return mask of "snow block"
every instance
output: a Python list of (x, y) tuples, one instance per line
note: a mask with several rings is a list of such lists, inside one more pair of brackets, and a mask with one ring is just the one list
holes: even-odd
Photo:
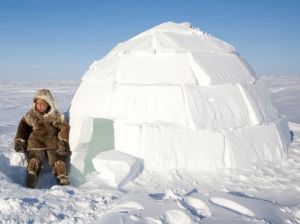
[(129, 182), (137, 177), (142, 172), (143, 168), (143, 164), (142, 160), (121, 152), (118, 152), (114, 150), (108, 150), (110, 151), (103, 152), (99, 154), (92, 160), (95, 169), (99, 174), (97, 176), (107, 184), (114, 187), (119, 187), (123, 186)]
[[(78, 151), (72, 152), (71, 162), (70, 171), (70, 175), (72, 182), (73, 183), (77, 185), (81, 184), (85, 181), (85, 177), (86, 173), (84, 171), (86, 164), (84, 158), (86, 157), (87, 153), (87, 147), (82, 147), (82, 151)], [(83, 145), (79, 145), (77, 146), (81, 146)]]
[[(200, 85), (216, 85), (232, 83), (233, 84), (237, 83), (246, 84), (253, 83), (257, 78), (254, 72), (237, 54), (231, 53), (220, 53), (212, 52), (214, 53), (206, 52), (190, 52), (190, 60), (194, 70), (195, 75)], [(207, 76), (209, 79), (208, 83), (206, 82), (203, 83), (203, 78), (205, 81)]]
[(160, 54), (136, 54), (125, 54), (106, 57), (93, 63), (85, 74), (82, 79), (83, 81), (92, 80), (104, 81), (113, 80), (122, 83), (158, 84), (183, 84), (187, 83), (192, 84), (196, 84), (196, 80), (188, 59), (185, 53), (177, 54), (172, 53)]
[(232, 168), (236, 168), (246, 166), (252, 163), (260, 161), (274, 161), (279, 159), (284, 156), (284, 152), (282, 149), (282, 143), (280, 137), (280, 135), (277, 124), (272, 122), (267, 124), (250, 127), (242, 128), (233, 130), (229, 130), (224, 132), (225, 136), (225, 161), (226, 167)]
[(121, 83), (128, 83), (151, 84), (183, 84), (187, 83), (192, 84), (196, 84), (196, 81), (194, 77), (194, 74), (185, 54), (124, 54), (120, 59), (118, 65), (118, 70), (116, 80)]
[(79, 117), (71, 116), (70, 119), (70, 133), (69, 140), (72, 151), (82, 151), (82, 149), (81, 147), (77, 147), (78, 144), (83, 143), (88, 143), (91, 139), (91, 137), (93, 133), (93, 119), (88, 117)]
[(288, 121), (286, 117), (281, 117), (276, 123), (280, 136), (281, 141), (282, 143), (282, 147), (285, 153), (289, 152), (288, 151), (289, 145), (292, 140), (291, 132), (288, 125)]
[(145, 166), (146, 169), (164, 171), (170, 169), (204, 170), (213, 170), (219, 168), (224, 167), (224, 163), (223, 159), (224, 153), (224, 136), (220, 133), (205, 131), (194, 131), (187, 129), (183, 129), (176, 127), (172, 127), (168, 125), (144, 125), (142, 131), (141, 148)]
[(216, 130), (237, 128), (252, 125), (252, 121), (249, 112), (248, 107), (245, 102), (244, 98), (241, 93), (238, 85), (228, 84), (227, 85), (209, 86), (208, 87), (202, 86), (186, 85), (184, 88), (184, 93), (186, 98), (189, 117), (190, 125), (198, 130), (203, 129)]
[(70, 112), (70, 116), (74, 116), (78, 117), (82, 116), (91, 117), (101, 117), (106, 118), (110, 115), (108, 115), (114, 87), (113, 81), (98, 81), (91, 80), (87, 81), (82, 81), (72, 101)]
[(118, 63), (120, 59), (120, 57), (107, 57), (109, 56), (105, 57), (100, 60), (93, 62), (90, 66), (87, 72), (83, 75), (82, 80), (83, 81), (93, 80), (100, 81), (111, 80), (115, 79), (116, 74), (118, 70)]
[(141, 157), (140, 145), (141, 133), (141, 129), (142, 129), (141, 125), (126, 124), (122, 122), (118, 121), (115, 121), (114, 124), (115, 147), (115, 150), (123, 152), (137, 157)]
[(148, 35), (146, 35), (140, 34), (124, 42), (120, 43), (115, 47), (112, 50), (108, 55), (110, 56), (114, 56), (132, 53), (151, 54), (156, 54), (155, 49), (153, 46), (153, 40), (154, 38), (152, 34)]
[(113, 98), (111, 115), (113, 119), (117, 118), (117, 119), (121, 120), (126, 123), (140, 124), (148, 122), (155, 122), (160, 121), (174, 123), (183, 126), (188, 126), (187, 118), (185, 110), (183, 95), (181, 87), (177, 86), (151, 86), (129, 85), (121, 85), (117, 87)]
[(245, 99), (245, 101), (249, 108), (249, 113), (254, 115), (253, 116), (253, 125), (262, 124), (266, 122), (268, 122), (278, 120), (279, 116), (277, 111), (271, 100), (269, 95), (266, 89), (262, 83), (258, 82), (257, 83), (246, 85), (239, 85), (241, 92)]

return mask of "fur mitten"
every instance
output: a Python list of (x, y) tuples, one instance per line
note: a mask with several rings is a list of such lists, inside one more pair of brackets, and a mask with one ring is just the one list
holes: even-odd
[(20, 152), (25, 153), (26, 151), (27, 146), (25, 141), (17, 140), (16, 139), (14, 148), (16, 152)]
[(58, 149), (57, 149), (56, 153), (61, 156), (69, 156), (71, 155), (71, 151), (70, 150), (69, 145), (68, 143), (63, 141), (59, 141), (58, 145)]

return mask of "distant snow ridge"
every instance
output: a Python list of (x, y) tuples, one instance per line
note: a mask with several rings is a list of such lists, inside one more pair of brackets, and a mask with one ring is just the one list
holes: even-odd
[(145, 168), (160, 171), (168, 169), (213, 170), (220, 168), (236, 168), (255, 162), (266, 160), (272, 161), (281, 158), (285, 155), (290, 140), (287, 122), (279, 116), (264, 87), (258, 80), (254, 72), (232, 46), (193, 27), (188, 23), (179, 23), (167, 22), (150, 29), (125, 42), (119, 44), (105, 57), (93, 63), (85, 74), (71, 104), (70, 113), (71, 134), (70, 141), (73, 152), (72, 158), (73, 172), (85, 175), (93, 170), (91, 159), (100, 152), (113, 148), (118, 151), (143, 159)]

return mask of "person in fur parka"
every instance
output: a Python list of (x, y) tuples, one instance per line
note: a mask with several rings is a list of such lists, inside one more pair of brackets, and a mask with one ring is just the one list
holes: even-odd
[(66, 159), (71, 153), (69, 146), (69, 124), (64, 120), (64, 116), (56, 110), (54, 99), (50, 91), (46, 89), (42, 89), (37, 91), (37, 92), (33, 98), (33, 103), (32, 107), (22, 118), (19, 124), (15, 138), (15, 151), (25, 153), (28, 162), (26, 176), (26, 186), (30, 188), (34, 188), (37, 182), (38, 175), (40, 171), (42, 162), (47, 158), (50, 166), (60, 185), (68, 185), (70, 182), (67, 173), (65, 161)]

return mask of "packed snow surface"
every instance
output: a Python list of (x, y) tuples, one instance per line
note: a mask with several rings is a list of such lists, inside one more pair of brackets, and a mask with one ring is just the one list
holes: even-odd
[[(70, 144), (73, 149), (71, 175), (82, 183), (93, 169), (90, 165), (95, 154), (112, 149), (143, 159), (145, 169), (163, 172), (173, 169), (204, 170), (214, 170), (222, 168), (240, 168), (259, 161), (275, 161), (286, 156), (290, 138), (286, 120), (279, 116), (263, 83), (258, 80), (254, 72), (233, 47), (223, 41), (192, 27), (189, 23), (179, 23), (167, 22), (154, 27), (116, 46), (111, 52), (101, 59), (93, 63), (83, 77), (79, 87), (75, 94), (70, 107)], [(101, 131), (110, 121), (112, 125), (106, 130), (112, 130), (111, 134)], [(100, 145), (97, 139), (105, 139), (111, 147)]]
[[(31, 107), (32, 97), (37, 89), (48, 88), (52, 90), (57, 101), (58, 109), (62, 112), (67, 111), (72, 98), (79, 84), (77, 81), (34, 82), (0, 82), (0, 103), (1, 107), (0, 122), (0, 223), (112, 223), (117, 224), (126, 223), (130, 224), (199, 223), (261, 223), (300, 224), (300, 116), (299, 112), (300, 104), (300, 77), (291, 77), (285, 76), (259, 78), (267, 87), (271, 94), (272, 99), (281, 116), (285, 115), (292, 133), (293, 139), (288, 149), (287, 157), (274, 162), (261, 162), (247, 167), (234, 170), (222, 169), (215, 171), (168, 171), (161, 173), (146, 170), (135, 179), (119, 188), (111, 187), (109, 183), (116, 183), (121, 180), (128, 181), (127, 170), (122, 170), (122, 176), (113, 176), (106, 182), (101, 179), (97, 170), (91, 173), (83, 185), (77, 186), (72, 182), (71, 186), (57, 186), (49, 169), (45, 166), (45, 170), (41, 173), (37, 189), (32, 190), (23, 187), (26, 162), (23, 155), (14, 152), (12, 143), (19, 120), (24, 113)], [(96, 131), (102, 132), (116, 125), (120, 126), (120, 131), (129, 130), (128, 138), (135, 138), (141, 127), (133, 125), (124, 130), (123, 123), (112, 123), (108, 121), (102, 122), (105, 127)], [(97, 158), (94, 154), (95, 161), (104, 160), (103, 166), (115, 157), (115, 154)], [(142, 165), (126, 155), (122, 160), (122, 164), (129, 164)], [(111, 149), (112, 145), (104, 141), (111, 137), (107, 133), (107, 138), (101, 143), (104, 148)], [(137, 149), (135, 143), (131, 143), (125, 146), (132, 150)], [(112, 162), (112, 171), (117, 160), (122, 157), (117, 156), (116, 160)], [(123, 139), (115, 144), (123, 144), (127, 139)], [(243, 133), (231, 133), (234, 135)]]

